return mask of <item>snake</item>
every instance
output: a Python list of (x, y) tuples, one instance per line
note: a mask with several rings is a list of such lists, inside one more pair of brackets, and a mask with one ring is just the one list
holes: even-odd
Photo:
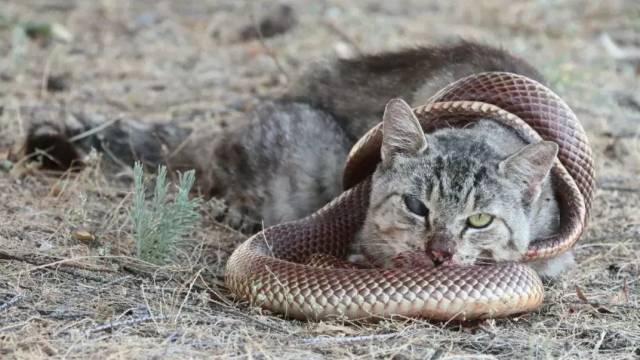
[(250, 305), (292, 318), (306, 320), (343, 319), (354, 320), (382, 318), (422, 318), (445, 321), (456, 320), (466, 321), (525, 313), (538, 310), (544, 298), (544, 288), (539, 275), (526, 263), (555, 256), (570, 249), (581, 236), (585, 228), (594, 194), (595, 176), (592, 154), (585, 131), (573, 111), (557, 94), (539, 82), (518, 74), (503, 72), (483, 72), (462, 78), (448, 85), (413, 110), (425, 132), (447, 127), (463, 127), (481, 119), (490, 119), (510, 127), (524, 142), (555, 141), (559, 147), (558, 155), (550, 172), (551, 179), (560, 207), (560, 227), (553, 236), (533, 240), (519, 261), (480, 265), (403, 268), (368, 268), (315, 266), (310, 260), (318, 254), (340, 259), (345, 257), (350, 243), (358, 233), (365, 221), (371, 188), (371, 176), (380, 160), (382, 137), (382, 123), (376, 125), (357, 141), (347, 156), (342, 179), (344, 191), (328, 204), (305, 218), (268, 227), (250, 237), (238, 246), (228, 259), (225, 269), (225, 285), (235, 297), (248, 301)]

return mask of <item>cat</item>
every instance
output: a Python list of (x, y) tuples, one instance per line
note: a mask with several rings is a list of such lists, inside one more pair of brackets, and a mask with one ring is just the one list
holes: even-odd
[[(394, 254), (415, 249), (461, 264), (491, 261), (518, 260), (528, 243), (537, 237), (551, 234), (557, 227), (557, 204), (550, 186), (547, 167), (556, 155), (553, 144), (545, 143), (526, 146), (508, 131), (488, 119), (466, 129), (448, 129), (425, 135), (417, 128), (406, 103), (396, 100), (386, 103), (392, 98), (403, 98), (416, 107), (446, 85), (469, 74), (488, 71), (505, 71), (521, 74), (544, 83), (544, 79), (531, 65), (501, 49), (464, 40), (449, 45), (425, 47), (315, 63), (306, 69), (282, 96), (265, 102), (250, 114), (246, 125), (222, 131), (205, 128), (191, 131), (176, 124), (149, 124), (133, 121), (118, 121), (70, 145), (65, 139), (100, 125), (86, 116), (75, 113), (73, 126), (50, 121), (37, 123), (30, 128), (26, 149), (47, 148), (53, 153), (69, 151), (72, 146), (78, 154), (66, 154), (65, 165), (93, 147), (119, 163), (130, 164), (138, 158), (151, 167), (163, 162), (172, 170), (197, 169), (199, 191), (206, 196), (225, 199), (229, 207), (237, 209), (249, 219), (255, 219), (256, 228), (305, 217), (338, 195), (342, 191), (341, 174), (348, 151), (357, 139), (383, 118), (385, 129), (399, 130), (386, 132), (382, 151), (383, 161), (375, 172), (369, 212), (361, 234), (353, 244), (353, 259), (362, 258), (361, 249), (387, 267)], [(570, 253), (534, 265), (541, 275), (555, 277), (574, 261)], [(513, 173), (505, 168), (523, 170), (521, 176), (538, 175), (528, 189), (517, 188)], [(486, 229), (472, 228), (465, 221), (471, 217), (479, 224), (491, 217)], [(529, 158), (539, 156), (545, 166), (536, 168), (524, 166)], [(429, 214), (420, 216), (407, 210), (425, 210)], [(417, 153), (403, 149), (404, 145), (417, 147)], [(410, 136), (411, 142), (401, 136)]]

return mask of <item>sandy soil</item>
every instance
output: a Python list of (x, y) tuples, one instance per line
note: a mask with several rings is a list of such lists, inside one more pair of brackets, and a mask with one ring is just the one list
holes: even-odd
[[(28, 107), (49, 106), (115, 118), (136, 118), (151, 121), (204, 122), (214, 127), (249, 110), (258, 100), (283, 88), (298, 68), (317, 58), (445, 41), (462, 37), (503, 45), (538, 66), (583, 121), (594, 147), (598, 173), (598, 188), (589, 228), (576, 247), (579, 266), (548, 289), (543, 307), (530, 315), (463, 325), (410, 320), (385, 321), (377, 324), (313, 323), (292, 321), (260, 312), (230, 298), (221, 281), (224, 261), (244, 236), (207, 217), (208, 205), (203, 206), (204, 221), (180, 248), (175, 265), (158, 267), (134, 259), (128, 214), (131, 186), (101, 172), (99, 157), (79, 174), (51, 174), (23, 162), (0, 168), (0, 358), (277, 358), (281, 359), (352, 358), (416, 359), (461, 358), (595, 358), (630, 359), (640, 357), (640, 6), (637, 1), (417, 1), (292, 1), (296, 25), (282, 34), (259, 41), (250, 37), (249, 29), (276, 5), (227, 0), (193, 1), (126, 1), (2, 0), (0, 10), (0, 160), (9, 159), (22, 140), (29, 122)], [(21, 37), (16, 28), (29, 21), (61, 24), (70, 33), (58, 32), (59, 40)], [(79, 231), (89, 231), (95, 239), (79, 237)]]

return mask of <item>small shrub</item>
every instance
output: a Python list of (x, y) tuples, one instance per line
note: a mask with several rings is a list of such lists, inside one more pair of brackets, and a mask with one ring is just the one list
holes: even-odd
[(130, 212), (130, 216), (133, 226), (133, 236), (136, 243), (136, 252), (138, 257), (146, 261), (156, 264), (166, 264), (170, 258), (177, 243), (186, 235), (192, 231), (200, 219), (200, 215), (198, 211), (200, 204), (200, 198), (189, 199), (189, 194), (195, 180), (195, 171), (191, 170), (184, 173), (179, 173), (179, 180), (173, 202), (166, 199), (171, 185), (166, 182), (167, 169), (163, 166), (159, 166), (155, 180), (155, 187), (152, 199), (146, 200), (146, 190), (144, 182), (144, 173), (142, 165), (137, 162), (134, 167), (134, 192), (132, 208)]

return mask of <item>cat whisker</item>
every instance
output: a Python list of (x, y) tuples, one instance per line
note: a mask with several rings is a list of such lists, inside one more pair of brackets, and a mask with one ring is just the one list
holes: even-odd
[(475, 264), (478, 265), (495, 265), (496, 263), (495, 259), (483, 257), (478, 257), (477, 259), (476, 257)]

